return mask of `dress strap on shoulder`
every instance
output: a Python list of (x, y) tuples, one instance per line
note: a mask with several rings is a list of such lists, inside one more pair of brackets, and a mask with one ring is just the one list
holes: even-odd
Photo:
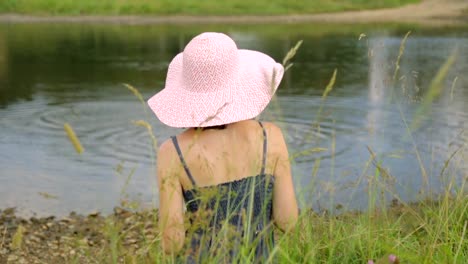
[(185, 171), (191, 182), (193, 186), (196, 186), (195, 180), (194, 180), (188, 167), (182, 154), (181, 150), (179, 146), (178, 141), (176, 136), (171, 136), (172, 141), (175, 147), (178, 154), (180, 160), (183, 166)]
[(263, 147), (262, 166), (260, 174), (262, 175), (265, 174), (266, 165), (267, 151), (267, 134), (263, 124), (259, 120), (259, 125), (260, 125), (263, 131)]

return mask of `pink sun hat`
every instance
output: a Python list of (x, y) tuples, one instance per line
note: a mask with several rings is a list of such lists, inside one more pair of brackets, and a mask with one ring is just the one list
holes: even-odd
[(171, 127), (183, 128), (216, 126), (254, 118), (258, 116), (266, 107), (272, 98), (282, 79), (284, 72), (283, 66), (275, 61), (269, 56), (263, 53), (251, 50), (239, 49), (231, 38), (224, 34), (208, 32), (197, 36), (188, 43), (183, 52), (175, 56), (169, 66), (164, 89), (153, 96), (148, 100), (148, 105), (161, 122)]

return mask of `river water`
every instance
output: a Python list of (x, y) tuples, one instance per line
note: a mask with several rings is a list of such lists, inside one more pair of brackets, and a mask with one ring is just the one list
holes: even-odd
[[(167, 65), (192, 37), (204, 31), (220, 31), (229, 34), (241, 48), (260, 50), (281, 61), (289, 49), (299, 40), (304, 41), (294, 60), (294, 66), (286, 73), (275, 100), (261, 117), (276, 122), (283, 127), (293, 160), (293, 173), (301, 206), (319, 209), (340, 205), (347, 209), (364, 209), (368, 206), (370, 186), (383, 187), (388, 200), (395, 198), (412, 201), (441, 192), (450, 180), (454, 189), (459, 188), (468, 176), (468, 32), (467, 28), (430, 29), (407, 26), (345, 25), (172, 25), (12, 24), (1, 24), (0, 29), (0, 208), (14, 206), (23, 214), (62, 215), (72, 211), (85, 213), (96, 210), (108, 212), (123, 198), (138, 201), (145, 206), (158, 206), (154, 153), (148, 131), (132, 121), (145, 120), (152, 125), (153, 132), (159, 143), (181, 130), (164, 127), (150, 112), (122, 83), (128, 83), (137, 88), (146, 100), (163, 87)], [(448, 71), (440, 94), (422, 111), (421, 106), (432, 80), (440, 68), (454, 51), (456, 59)], [(64, 123), (70, 123), (86, 150), (81, 155), (76, 153), (63, 128)], [(407, 40), (397, 76), (393, 78), (400, 45), (408, 30), (412, 31)], [(323, 99), (322, 94), (336, 68), (337, 74), (333, 90)]]

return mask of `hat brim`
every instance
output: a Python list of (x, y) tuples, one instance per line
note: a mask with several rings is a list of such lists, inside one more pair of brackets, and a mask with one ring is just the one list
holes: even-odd
[(257, 117), (266, 107), (275, 93), (282, 79), (284, 72), (283, 66), (264, 53), (243, 49), (239, 51), (239, 71), (235, 77), (228, 80), (212, 92), (204, 93), (199, 93), (191, 91), (185, 87), (182, 68), (183, 58), (183, 53), (178, 54), (169, 65), (165, 88), (153, 96), (148, 101), (148, 105), (161, 122), (171, 127), (181, 128), (214, 126), (232, 123)]

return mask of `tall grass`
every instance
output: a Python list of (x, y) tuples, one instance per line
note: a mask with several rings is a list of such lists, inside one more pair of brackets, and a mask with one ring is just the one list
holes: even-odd
[[(325, 211), (318, 213), (311, 210), (302, 210), (298, 224), (293, 230), (287, 233), (277, 232), (276, 237), (277, 242), (270, 260), (275, 258), (281, 263), (364, 263), (371, 259), (386, 264), (388, 255), (395, 254), (402, 263), (463, 263), (468, 257), (468, 246), (466, 240), (466, 231), (468, 223), (468, 197), (465, 192), (468, 175), (463, 178), (459, 187), (454, 177), (449, 177), (444, 192), (437, 197), (412, 203), (407, 203), (399, 197), (394, 187), (395, 178), (384, 168), (374, 152), (369, 148), (370, 157), (365, 172), (373, 166), (374, 170), (372, 176), (363, 171), (362, 178), (367, 179), (369, 200), (368, 210), (364, 212), (348, 212), (338, 215)], [(450, 57), (433, 80), (421, 105), (427, 109), (440, 91), (443, 79), (454, 58)], [(153, 255), (151, 261), (162, 262), (172, 262), (174, 257), (159, 253)], [(238, 256), (239, 260), (248, 260), (252, 249), (245, 244)], [(336, 70), (325, 90), (323, 98), (325, 99), (332, 90), (336, 77)], [(409, 35), (405, 35), (397, 61), (404, 55), (404, 45)], [(321, 165), (318, 158), (311, 175), (317, 174), (317, 168)], [(388, 202), (384, 193), (390, 194), (393, 203), (387, 208)], [(159, 241), (157, 240), (149, 247), (157, 250)], [(444, 170), (456, 153), (446, 160)], [(417, 112), (416, 119), (425, 114), (424, 112)], [(407, 122), (402, 114), (402, 122)], [(330, 149), (334, 150), (333, 141)], [(399, 74), (396, 68), (395, 75)]]
[(377, 1), (353, 0), (292, 1), (270, 0), (245, 1), (243, 0), (228, 0), (224, 1), (208, 0), (186, 0), (182, 1), (164, 0), (153, 1), (149, 0), (102, 0), (98, 1), (92, 0), (2, 0), (0, 3), (0, 13), (15, 13), (49, 15), (74, 15), (93, 14), (116, 15), (141, 14), (144, 15), (171, 15), (175, 14), (190, 15), (231, 15), (254, 14), (263, 15), (286, 14), (300, 14), (324, 12), (332, 12), (348, 10), (375, 9), (375, 8), (394, 7), (405, 4), (418, 2), (421, 0), (381, 0)]
[[(383, 261), (377, 263), (387, 263), (387, 255), (394, 254), (399, 258), (401, 263), (465, 263), (468, 253), (466, 239), (468, 200), (466, 194), (459, 192), (455, 195), (445, 194), (440, 201), (422, 201), (417, 204), (409, 204), (401, 203), (395, 204), (384, 213), (380, 209), (363, 213), (351, 212), (339, 215), (320, 214), (307, 210), (302, 211), (296, 228), (286, 234), (276, 232), (276, 244), (269, 259), (275, 259), (280, 263), (366, 263), (369, 259)], [(98, 248), (92, 248), (90, 255), (82, 255), (83, 259), (100, 263), (175, 263), (185, 258), (184, 252), (178, 255), (166, 255), (161, 251), (160, 236), (157, 230), (155, 239), (146, 239), (146, 230), (143, 226), (144, 220), (134, 217), (135, 224), (127, 224), (131, 221), (109, 222), (104, 229), (107, 243)], [(243, 263), (250, 259), (252, 250), (251, 245), (243, 244), (235, 258)], [(207, 256), (210, 261), (220, 260), (224, 255), (215, 254)], [(214, 243), (227, 243), (221, 235), (215, 238)], [(137, 234), (134, 245), (129, 237), (132, 232)], [(150, 221), (156, 214), (147, 217)], [(382, 182), (373, 182), (378, 186)], [(230, 247), (228, 242), (225, 246)]]
[[(388, 255), (396, 255), (401, 263), (465, 263), (468, 258), (468, 244), (466, 240), (468, 224), (468, 197), (466, 193), (468, 176), (465, 172), (461, 181), (457, 180), (453, 171), (446, 170), (453, 158), (462, 148), (466, 148), (466, 143), (447, 158), (440, 175), (446, 179), (443, 193), (410, 204), (401, 198), (395, 188), (395, 177), (385, 168), (375, 152), (369, 147), (369, 157), (358, 180), (367, 183), (368, 199), (367, 210), (362, 212), (346, 211), (338, 215), (331, 210), (316, 211), (302, 208), (298, 223), (293, 229), (285, 233), (276, 230), (276, 243), (267, 261), (276, 260), (280, 263), (367, 263), (368, 259), (381, 263), (388, 263)], [(89, 249), (79, 259), (92, 262), (121, 263), (175, 263), (186, 258), (184, 251), (175, 255), (165, 255), (161, 250), (161, 235), (158, 230), (153, 228), (154, 235), (148, 235), (147, 221), (157, 226), (156, 212), (151, 211), (144, 213), (137, 213), (131, 216), (131, 220), (110, 216), (102, 231), (107, 242), (99, 247)], [(424, 115), (440, 92), (442, 82), (453, 60), (450, 56), (433, 80), (421, 104), (422, 109), (417, 115)], [(229, 226), (226, 222), (216, 234), (208, 234), (215, 244), (229, 247)], [(243, 263), (247, 263), (252, 260), (253, 244), (246, 240), (241, 246), (235, 259)], [(316, 188), (314, 179), (321, 163), (317, 158), (311, 173), (312, 185), (306, 188)], [(333, 83), (337, 77), (336, 70), (323, 94), (323, 101), (332, 91)], [(224, 255), (212, 250), (207, 257), (211, 261), (222, 261)], [(402, 113), (401, 118), (407, 129), (408, 135), (412, 135), (411, 125)], [(150, 136), (155, 140), (151, 126), (142, 120), (138, 122), (149, 131)], [(404, 45), (408, 36), (403, 39), (397, 61), (404, 55)], [(299, 154), (307, 155), (323, 149), (316, 148)], [(251, 211), (244, 214), (246, 223), (250, 223)], [(334, 160), (335, 141), (333, 139), (330, 148)], [(141, 97), (135, 88), (129, 89), (142, 101)], [(251, 226), (247, 224), (244, 230), (249, 233)], [(216, 193), (205, 199), (217, 198)], [(422, 169), (422, 179), (428, 177)], [(398, 71), (396, 67), (394, 79), (397, 79)], [(412, 139), (416, 153), (418, 148)], [(208, 223), (200, 221), (201, 226)], [(389, 206), (388, 196), (392, 202)], [(320, 120), (320, 112), (316, 119)], [(252, 185), (251, 193), (256, 185)], [(356, 194), (352, 192), (350, 199)], [(202, 219), (209, 219), (203, 215)], [(414, 121), (421, 117), (416, 116)]]
[(69, 139), (72, 143), (77, 153), (81, 154), (84, 150), (84, 149), (80, 141), (79, 140), (70, 124), (66, 123), (64, 125), (64, 129)]

